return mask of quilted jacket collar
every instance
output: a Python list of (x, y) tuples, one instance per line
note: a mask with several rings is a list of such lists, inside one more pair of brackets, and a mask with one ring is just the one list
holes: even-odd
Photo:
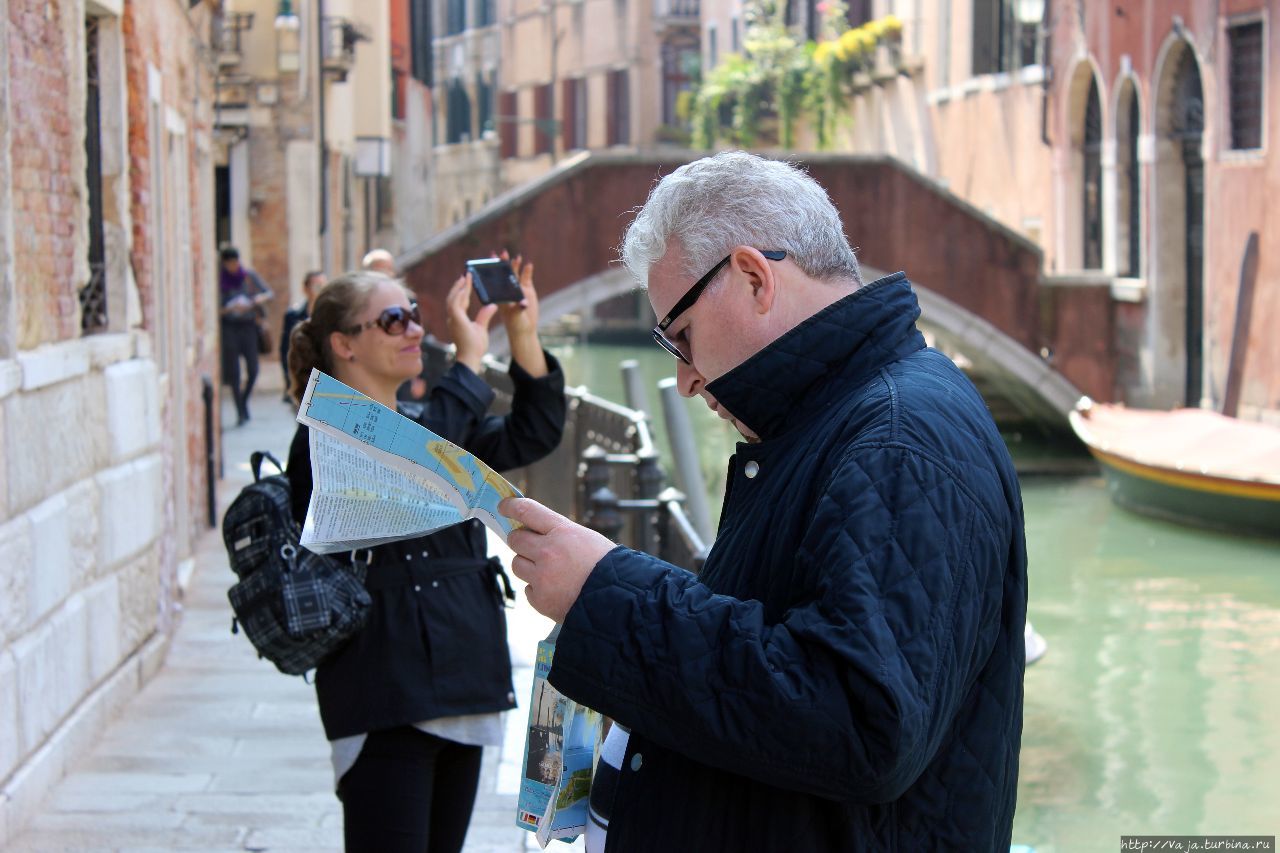
[(921, 310), (904, 272), (898, 272), (871, 283), (822, 310), (707, 386), (710, 393), (734, 416), (764, 440), (779, 435), (814, 411), (835, 401), (839, 393), (888, 364), (926, 345), (915, 324)]

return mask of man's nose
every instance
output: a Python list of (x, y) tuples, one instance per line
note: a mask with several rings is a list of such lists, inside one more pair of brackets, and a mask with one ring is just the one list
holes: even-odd
[(701, 375), (695, 367), (681, 360), (677, 360), (677, 387), (682, 397), (697, 397), (706, 383), (705, 377)]

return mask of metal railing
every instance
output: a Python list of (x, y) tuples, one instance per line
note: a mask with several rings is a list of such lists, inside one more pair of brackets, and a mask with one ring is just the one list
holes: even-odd
[[(598, 531), (618, 543), (653, 554), (673, 564), (694, 571), (699, 571), (710, 547), (688, 517), (683, 493), (669, 486), (644, 413), (593, 395), (586, 388), (567, 388), (567, 419), (561, 443), (552, 453), (532, 465), (503, 474), (525, 493), (552, 509)], [(497, 395), (491, 411), (502, 415), (510, 411), (513, 387), (504, 364), (487, 357), (482, 377)], [(450, 354), (438, 345), (424, 344), (424, 375), (430, 383), (443, 374), (451, 362)]]
[(361, 26), (349, 19), (339, 16), (325, 16), (323, 23), (322, 57), (324, 70), (337, 82), (344, 82), (356, 59), (356, 47), (359, 42), (369, 40), (370, 36)]
[(655, 13), (658, 18), (687, 19), (696, 22), (700, 16), (700, 0), (660, 0), (655, 5)]
[(243, 59), (242, 34), (253, 26), (254, 12), (246, 13), (225, 13), (215, 14), (212, 23), (212, 44), (219, 69), (237, 64)]

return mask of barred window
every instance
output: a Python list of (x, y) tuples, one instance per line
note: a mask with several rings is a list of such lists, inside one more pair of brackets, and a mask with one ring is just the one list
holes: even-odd
[(447, 88), (446, 115), (446, 144), (456, 144), (470, 140), (471, 136), (471, 99), (466, 89), (460, 80), (451, 80)]
[(450, 35), (461, 33), (466, 27), (466, 0), (448, 0), (446, 11), (446, 34)]
[(85, 334), (104, 330), (108, 328), (102, 173), (101, 119), (99, 91), (99, 30), (97, 17), (89, 17), (86, 21), (86, 101), (85, 123), (86, 177), (88, 193), (88, 264), (91, 278), (79, 291), (82, 330)]
[(517, 126), (518, 116), (518, 97), (515, 91), (505, 91), (499, 95), (499, 113), (497, 117), (500, 142), (500, 154), (503, 159), (514, 158), (518, 152)]
[(433, 86), (433, 65), (434, 61), (432, 46), (433, 36), (431, 0), (412, 0), (410, 7), (410, 31), (412, 76), (428, 87)]
[(495, 87), (492, 82), (493, 74), (488, 78), (478, 72), (475, 77), (477, 122), (478, 133), (482, 136), (487, 131), (493, 130), (493, 120)]
[(625, 68), (608, 72), (606, 101), (608, 106), (606, 128), (607, 146), (630, 144), (630, 94), (628, 72)]
[(534, 154), (538, 155), (552, 152), (554, 142), (553, 129), (554, 122), (553, 109), (553, 97), (552, 84), (548, 83), (535, 87), (534, 92), (535, 126), (534, 131)]
[(1229, 83), (1229, 96), (1231, 143), (1232, 149), (1256, 149), (1262, 147), (1263, 63), (1263, 26), (1261, 20), (1229, 27), (1227, 32), (1230, 52)]

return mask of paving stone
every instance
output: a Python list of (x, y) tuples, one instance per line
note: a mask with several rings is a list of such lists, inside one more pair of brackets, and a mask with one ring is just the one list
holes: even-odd
[(251, 768), (220, 772), (214, 775), (212, 781), (207, 790), (217, 792), (240, 793), (251, 793), (260, 792), (266, 783), (272, 790), (282, 793), (307, 793), (316, 791), (317, 777), (321, 778), (332, 773), (330, 766), (318, 766), (308, 769), (297, 770), (275, 769), (255, 770)]
[(176, 767), (175, 772), (165, 773), (143, 772), (124, 772), (104, 773), (84, 771), (71, 774), (59, 785), (59, 789), (75, 793), (105, 792), (120, 793), (146, 793), (169, 794), (177, 792), (189, 792), (206, 790), (212, 778), (210, 774), (196, 774), (176, 772)]
[(288, 812), (312, 812), (320, 814), (337, 807), (338, 803), (332, 791), (321, 789), (309, 793), (287, 795), (270, 793), (264, 792), (251, 794), (213, 792), (200, 795), (184, 795), (174, 799), (171, 808), (188, 814), (221, 813), (256, 815), (273, 815)]
[(244, 840), (245, 849), (274, 851), (281, 847), (289, 846), (321, 853), (321, 851), (341, 851), (343, 846), (342, 833), (338, 830), (315, 829), (306, 831), (269, 828), (252, 830)]
[(116, 793), (97, 790), (76, 792), (60, 787), (54, 791), (46, 801), (45, 805), (50, 811), (87, 813), (96, 812), (125, 812), (154, 813), (157, 809), (158, 795), (146, 793)]
[(98, 810), (85, 812), (46, 811), (35, 817), (31, 827), (38, 831), (91, 830), (98, 828), (108, 831), (112, 835), (119, 831), (172, 830), (182, 825), (187, 816), (178, 813), (153, 810), (107, 811)]

